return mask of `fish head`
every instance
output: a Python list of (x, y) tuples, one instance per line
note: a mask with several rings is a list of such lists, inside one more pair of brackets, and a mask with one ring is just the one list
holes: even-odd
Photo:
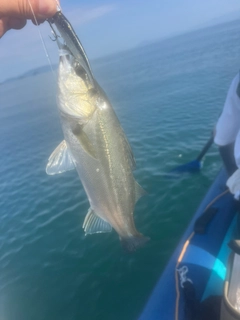
[(72, 117), (80, 118), (80, 120), (85, 121), (92, 115), (95, 109), (95, 104), (93, 100), (93, 96), (91, 93), (94, 88), (88, 76), (88, 73), (83, 66), (80, 61), (76, 58), (74, 56), (66, 45), (63, 45), (59, 50), (59, 59), (58, 82), (58, 102), (59, 108), (61, 112), (68, 115)]
[(68, 116), (78, 118), (79, 123), (85, 123), (91, 116), (95, 110), (96, 98), (97, 97), (95, 88), (96, 82), (93, 76), (89, 62), (83, 47), (74, 30), (70, 23), (60, 10), (51, 18), (48, 21), (52, 30), (54, 38), (58, 46), (60, 59), (59, 63), (58, 82), (58, 105), (61, 113)]

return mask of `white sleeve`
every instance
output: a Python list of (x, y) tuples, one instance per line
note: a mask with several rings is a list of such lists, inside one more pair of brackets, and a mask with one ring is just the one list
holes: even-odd
[(237, 169), (228, 179), (226, 183), (226, 184), (230, 191), (234, 196), (235, 199), (239, 200), (240, 192), (240, 169)]
[(234, 155), (237, 167), (240, 168), (240, 131), (239, 131), (236, 138), (234, 146)]
[(237, 89), (239, 82), (239, 74), (237, 74), (233, 80), (228, 91), (228, 92), (222, 113), (217, 123), (216, 128), (216, 133), (214, 141), (217, 145), (223, 146), (231, 143), (235, 141), (237, 135), (240, 129), (240, 99), (237, 93)]

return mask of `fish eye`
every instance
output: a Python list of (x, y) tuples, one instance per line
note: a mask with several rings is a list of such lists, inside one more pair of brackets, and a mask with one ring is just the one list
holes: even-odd
[(76, 74), (77, 75), (82, 78), (85, 77), (86, 77), (86, 73), (84, 69), (79, 63), (75, 63), (74, 65), (74, 69)]
[(93, 88), (90, 88), (88, 92), (92, 98), (93, 97), (96, 95), (97, 95), (98, 91), (97, 93), (97, 89)]

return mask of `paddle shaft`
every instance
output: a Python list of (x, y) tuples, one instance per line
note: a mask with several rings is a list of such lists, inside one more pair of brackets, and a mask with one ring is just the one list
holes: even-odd
[(207, 142), (206, 145), (205, 145), (200, 153), (196, 159), (196, 160), (201, 161), (204, 156), (208, 150), (211, 146), (214, 140), (214, 136), (212, 134), (210, 138)]

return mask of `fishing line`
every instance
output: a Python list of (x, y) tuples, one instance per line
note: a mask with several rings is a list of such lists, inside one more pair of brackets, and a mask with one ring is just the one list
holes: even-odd
[[(30, 7), (31, 11), (33, 15), (34, 21), (38, 28), (36, 29), (38, 29), (38, 33), (41, 40), (44, 51), (48, 61), (48, 63), (50, 66), (52, 73), (55, 79), (56, 76), (53, 69), (51, 60), (48, 53), (47, 48), (43, 39), (43, 37), (41, 33), (39, 25), (37, 21), (37, 19), (32, 6), (30, 0), (28, 0), (28, 3)], [(59, 9), (60, 10), (61, 10), (60, 3), (59, 4), (58, 0), (55, 0)]]

